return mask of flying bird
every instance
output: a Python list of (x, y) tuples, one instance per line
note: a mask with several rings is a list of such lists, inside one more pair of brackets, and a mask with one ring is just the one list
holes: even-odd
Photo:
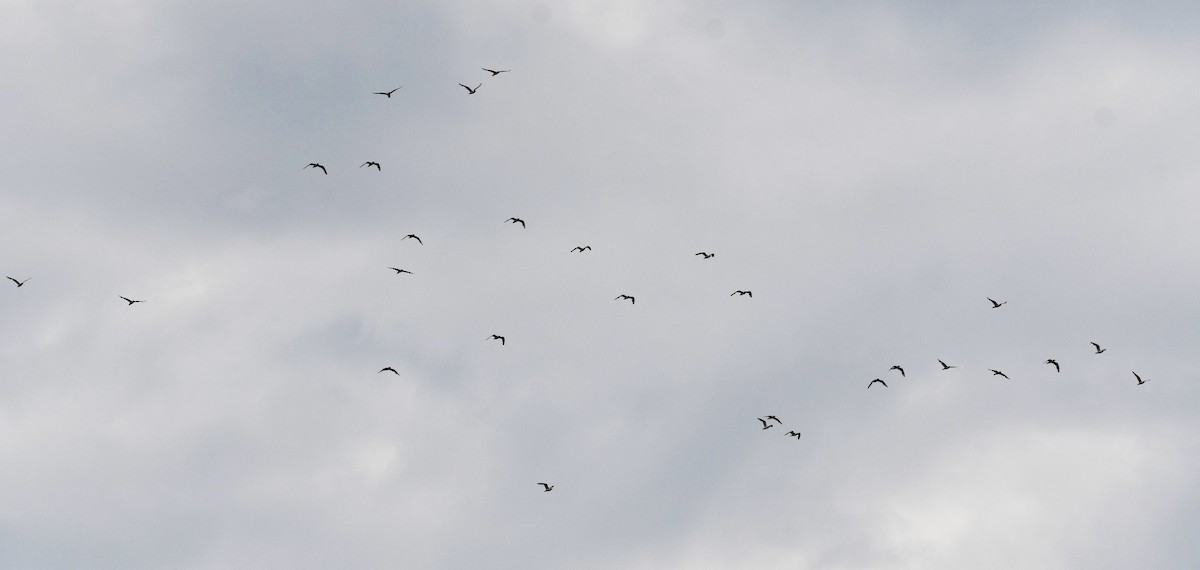
[(570, 251), (573, 252), (577, 252), (575, 251), (581, 252), (593, 249), (589, 246), (577, 246)]
[(940, 359), (938, 359), (939, 364), (942, 366), (942, 370), (947, 370), (952, 368), (956, 368), (958, 366), (954, 366), (948, 365), (943, 361)]
[(1048, 359), (1043, 363), (1047, 364), (1051, 364), (1056, 368), (1056, 372), (1061, 372), (1060, 366), (1058, 362), (1054, 359)]
[(520, 223), (524, 229), (526, 226), (525, 221), (519, 218), (514, 217), (510, 217), (506, 222), (510, 222), (515, 224)]
[(693, 255), (702, 256), (703, 256), (703, 259), (708, 259), (715, 256), (715, 253), (699, 252)]
[(1000, 371), (992, 369), (988, 369), (994, 374), (992, 375), (998, 375), (1003, 377), (1007, 379), (1010, 379), (1007, 375)]
[(888, 386), (883, 380), (877, 378), (868, 383), (868, 390), (871, 386), (871, 385), (877, 382), (881, 384), (885, 387), (889, 387)]
[(389, 371), (397, 375), (399, 375), (399, 373), (393, 368), (389, 366), (381, 369), (378, 373), (383, 373), (381, 372)]
[(512, 70), (494, 70), (486, 68), (481, 68), (481, 69), (490, 73), (493, 77), (500, 74), (501, 73), (509, 72)]
[(499, 335), (494, 334), (490, 336), (489, 340), (493, 340), (497, 339), (501, 341), (503, 347), (505, 344), (505, 337), (500, 335)]
[(896, 370), (900, 372), (903, 378), (904, 376), (905, 378), (905, 373), (903, 368), (898, 365), (894, 365), (889, 368), (889, 370)]
[(6, 276), (7, 278), (15, 283), (17, 287), (19, 287), (23, 286), (25, 282), (26, 282), (31, 278), (28, 278), (23, 281), (19, 281), (16, 279), (10, 276)]
[(477, 90), (481, 87), (481, 84), (477, 85), (474, 89), (466, 85), (460, 83), (459, 85), (467, 89), (469, 95), (470, 94), (475, 94)]
[(1135, 377), (1137, 381), (1137, 385), (1140, 385), (1145, 383), (1145, 382), (1136, 372), (1132, 372)]
[(630, 300), (631, 304), (636, 304), (635, 297), (623, 294), (613, 299), (616, 300), (622, 299), (626, 299)]
[(322, 170), (324, 174), (328, 174), (326, 169), (323, 165), (313, 162), (315, 163), (310, 163), (303, 168), (304, 169), (310, 168), (318, 169), (318, 168)]
[(124, 300), (131, 306), (135, 303), (140, 303), (145, 301), (143, 300), (133, 300), (123, 296), (119, 296), (120, 298)]
[(412, 274), (412, 272), (407, 270), (393, 267), (388, 268), (394, 271), (398, 274), (405, 273)]
[(383, 95), (390, 99), (391, 96), (394, 92), (403, 87), (404, 86), (400, 86), (390, 91), (384, 92), (376, 92), (372, 94)]
[(992, 304), (992, 308), (998, 308), (1003, 305), (1008, 303), (1007, 302), (1007, 301), (1002, 302), (998, 302), (989, 297), (987, 298)]
[(769, 424), (766, 420), (762, 418), (758, 418), (758, 420), (762, 423), (764, 427), (761, 429), (765, 430), (774, 427), (774, 424)]
[(738, 295), (739, 296), (747, 296), (753, 297), (752, 293), (753, 292), (749, 291), (738, 290), (733, 293), (732, 292), (730, 296)]
[(1106, 349), (1101, 348), (1097, 343), (1093, 342), (1089, 343), (1091, 344), (1095, 347), (1095, 351), (1094, 354), (1100, 354), (1106, 351)]
[(546, 483), (537, 483), (537, 485), (540, 485), (544, 487), (544, 492), (549, 492), (555, 487), (552, 485), (550, 485)]
[(423, 245), (423, 240), (422, 242), (421, 238), (414, 234), (409, 234), (407, 235), (400, 239), (402, 240), (412, 238), (422, 245)]
[(773, 420), (781, 425), (782, 425), (782, 422), (777, 417), (772, 415), (768, 415), (767, 417), (766, 415), (766, 419)]
[(785, 436), (793, 436), (798, 439), (800, 439), (801, 435), (799, 432), (794, 431), (790, 431), (785, 434)]
[(365, 166), (368, 167), (374, 166), (373, 167), (377, 168), (377, 171), (381, 171), (381, 167), (379, 163), (377, 162), (372, 161), (368, 161), (359, 166), (361, 168)]

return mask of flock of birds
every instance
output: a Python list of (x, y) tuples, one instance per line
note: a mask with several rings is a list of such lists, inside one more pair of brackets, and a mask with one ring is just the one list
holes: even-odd
[[(757, 418), (762, 426), (761, 430), (767, 430), (784, 424), (775, 414)], [(323, 174), (328, 175), (328, 170), (325, 165), (317, 162), (310, 162), (302, 168), (320, 170)], [(369, 160), (362, 163), (359, 168), (375, 168), (379, 173), (383, 169), (379, 162)], [(504, 223), (520, 224), (521, 228), (528, 228), (525, 219), (510, 216)], [(373, 95), (381, 95), (390, 99), (403, 85), (387, 91), (374, 92)], [(482, 82), (473, 87), (460, 83), (470, 96), (476, 94), (482, 85)], [(118, 297), (130, 306), (138, 303), (145, 303), (144, 299), (133, 299), (122, 295)], [(636, 297), (626, 294), (620, 294), (613, 300), (628, 300), (631, 305), (636, 304)], [(571, 253), (581, 253), (592, 250), (591, 245), (580, 245), (570, 250)], [(5, 276), (19, 288), (24, 286), (31, 278), (20, 280), (10, 276)], [(1061, 373), (1061, 366), (1055, 358), (1049, 358), (1043, 363), (1054, 366), (1056, 372)], [(751, 290), (735, 290), (730, 296), (745, 296), (754, 298)], [(694, 254), (705, 260), (712, 259), (717, 254), (710, 252), (702, 251)], [(498, 334), (491, 334), (486, 340), (498, 340), (503, 347), (506, 343), (506, 338)], [(868, 389), (877, 383), (886, 388), (888, 383), (880, 378), (876, 378), (867, 383)], [(509, 69), (499, 70), (480, 68), (495, 77), (503, 73), (509, 73)], [(992, 309), (997, 309), (1008, 304), (988, 297)], [(425, 245), (420, 237), (414, 234), (406, 234), (401, 240), (412, 239), (421, 245)], [(898, 372), (902, 378), (906, 377), (905, 369), (899, 365), (892, 365), (889, 370)], [(397, 275), (414, 273), (404, 268), (387, 267)], [(937, 359), (942, 371), (959, 368)], [(377, 373), (389, 372), (398, 376), (399, 372), (391, 366), (384, 366)], [(1091, 342), (1096, 356), (1107, 351), (1095, 342)], [(988, 369), (993, 375), (1009, 379), (1008, 375), (998, 369)], [(554, 490), (554, 485), (539, 481), (545, 493)], [(784, 436), (800, 439), (801, 433), (791, 429)], [(1145, 381), (1135, 370), (1133, 374), (1138, 385), (1144, 385)]]
[[(1055, 368), (1056, 373), (1061, 373), (1061, 367), (1057, 360), (1053, 358), (1049, 358), (1043, 363), (1051, 365)], [(887, 382), (880, 378), (876, 378), (868, 382), (867, 389), (871, 388), (874, 384), (878, 383), (884, 387), (888, 387)], [(1094, 348), (1093, 354), (1098, 355), (1104, 353), (1107, 349), (1101, 347), (1097, 342), (1089, 342)], [(958, 367), (954, 365), (950, 365), (941, 359), (937, 359), (942, 371), (953, 369)], [(994, 310), (1008, 303), (1007, 301), (999, 302), (989, 297), (987, 299), (991, 304)], [(1003, 371), (989, 368), (988, 370), (994, 376), (999, 376), (1007, 379), (1011, 379)], [(904, 368), (899, 365), (892, 365), (888, 370), (893, 370), (898, 371), (902, 378), (906, 377)], [(1133, 371), (1137, 386), (1146, 383), (1137, 372)]]

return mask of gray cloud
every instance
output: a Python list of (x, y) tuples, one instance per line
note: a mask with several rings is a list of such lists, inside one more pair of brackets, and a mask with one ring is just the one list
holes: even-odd
[[(1192, 9), (1014, 5), (1004, 10), (925, 3), (906, 8), (613, 2), (143, 5), (135, 2), (88, 5), (13, 3), (0, 10), (5, 189), (0, 195), (1, 271), (31, 282), (0, 293), (0, 566), (19, 568), (499, 567), (504, 568), (1069, 568), (1194, 567), (1196, 388), (1195, 240), (1195, 40), (1183, 32)], [(764, 432), (754, 418), (777, 414), (785, 425)], [(480, 66), (514, 70), (493, 79)], [(371, 93), (404, 85), (390, 100)], [(474, 96), (456, 85), (484, 83)], [(117, 295), (147, 300), (130, 308)]]

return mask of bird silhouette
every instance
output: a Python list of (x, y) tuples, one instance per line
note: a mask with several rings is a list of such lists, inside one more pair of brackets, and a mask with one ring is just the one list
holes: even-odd
[(800, 439), (801, 435), (801, 433), (794, 431), (790, 431), (785, 434), (785, 436), (793, 436), (797, 439)]
[(732, 292), (730, 296), (738, 295), (739, 296), (748, 296), (753, 297), (752, 293), (753, 292), (749, 291), (738, 290), (733, 293)]
[(327, 169), (323, 165), (313, 162), (315, 163), (310, 163), (302, 169), (312, 168), (317, 169), (322, 169), (323, 173), (327, 175)]
[(506, 337), (499, 335), (494, 334), (489, 337), (489, 340), (493, 340), (497, 339), (501, 341), (503, 347), (506, 343), (505, 338)]
[(552, 485), (550, 485), (546, 483), (537, 483), (537, 485), (540, 485), (544, 487), (544, 492), (549, 492), (555, 487)]
[(1106, 351), (1106, 349), (1101, 348), (1097, 343), (1093, 342), (1089, 343), (1091, 344), (1095, 347), (1095, 351), (1094, 354), (1100, 354)]
[(774, 427), (774, 424), (769, 424), (766, 420), (762, 418), (758, 418), (758, 420), (762, 423), (764, 427), (761, 429), (765, 430)]
[(481, 68), (481, 69), (490, 73), (493, 77), (505, 72), (509, 72), (512, 70), (494, 70), (486, 68)]
[(1135, 377), (1137, 381), (1137, 385), (1140, 385), (1145, 383), (1145, 382), (1136, 372), (1132, 372)]
[(577, 252), (575, 251), (581, 252), (593, 249), (589, 246), (577, 246), (570, 251), (573, 252)]
[(403, 87), (404, 86), (400, 86), (390, 91), (384, 92), (376, 92), (372, 94), (383, 95), (390, 99), (391, 96), (394, 92)]
[(477, 85), (474, 89), (466, 85), (460, 83), (459, 85), (467, 89), (469, 95), (470, 94), (475, 94), (477, 90), (481, 87), (481, 84)]
[(24, 285), (30, 278), (28, 278), (23, 281), (19, 281), (16, 279), (10, 276), (6, 276), (7, 278), (15, 283), (17, 287), (20, 287)]
[(1059, 363), (1054, 359), (1048, 359), (1043, 363), (1047, 364), (1051, 364), (1056, 368), (1056, 372), (1060, 373), (1061, 371)]
[(997, 302), (989, 297), (987, 298), (992, 304), (992, 308), (998, 308), (1003, 305), (1008, 303), (1006, 302), (1008, 301), (1001, 302)]
[(393, 267), (388, 268), (394, 271), (398, 274), (405, 273), (412, 274), (412, 272), (407, 270)]
[(377, 171), (381, 171), (381, 165), (377, 162), (372, 161), (368, 161), (359, 166), (361, 168), (365, 166), (368, 167), (374, 166), (373, 167), (377, 168)]
[(635, 304), (636, 302), (634, 297), (624, 294), (622, 294), (617, 297), (613, 300), (626, 299), (630, 300), (631, 304)]
[(779, 423), (782, 426), (782, 422), (777, 417), (772, 415), (768, 415), (767, 417), (766, 415), (766, 419), (772, 420)]
[(411, 238), (416, 240), (417, 241), (422, 245), (423, 245), (423, 240), (422, 242), (421, 238), (414, 234), (409, 234), (400, 239), (402, 240)]
[(1010, 379), (1007, 375), (1000, 371), (992, 369), (988, 369), (994, 374), (992, 375), (998, 375), (1003, 377), (1007, 379)]
[(896, 370), (900, 372), (903, 378), (906, 376), (903, 368), (898, 365), (894, 365), (889, 368), (889, 370)]
[(703, 259), (708, 259), (715, 256), (715, 253), (699, 252), (693, 255), (702, 256), (703, 256)]
[(381, 369), (378, 373), (383, 373), (381, 372), (389, 371), (397, 375), (399, 375), (399, 373), (393, 368), (389, 366)]
[(881, 384), (885, 387), (889, 387), (888, 386), (883, 380), (877, 378), (868, 383), (868, 390), (871, 386), (871, 385), (877, 382)]
[(143, 300), (133, 300), (123, 296), (119, 296), (120, 298), (124, 300), (131, 306), (135, 303), (140, 303), (145, 301)]
[(520, 223), (524, 229), (526, 225), (525, 221), (519, 218), (514, 217), (510, 217), (506, 222), (510, 222), (515, 224)]
[(940, 359), (938, 359), (939, 364), (942, 366), (942, 370), (947, 370), (952, 368), (956, 368), (958, 366), (954, 366), (948, 365), (943, 361)]

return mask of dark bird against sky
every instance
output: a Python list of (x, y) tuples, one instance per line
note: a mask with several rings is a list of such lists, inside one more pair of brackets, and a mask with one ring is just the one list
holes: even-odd
[(699, 256), (703, 256), (703, 259), (708, 259), (715, 256), (715, 253), (699, 252), (693, 255)]
[(1061, 370), (1058, 362), (1054, 359), (1047, 359), (1044, 364), (1051, 364), (1056, 368), (1056, 372), (1061, 372)]
[(573, 252), (577, 252), (575, 251), (581, 252), (593, 249), (589, 246), (577, 246), (570, 251)]
[(555, 487), (552, 485), (550, 485), (546, 483), (542, 483), (540, 482), (536, 484), (544, 487), (544, 492), (549, 492)]
[(494, 70), (486, 68), (481, 68), (481, 69), (490, 73), (494, 77), (502, 73), (509, 72), (512, 70)]
[(481, 83), (474, 88), (472, 88), (466, 85), (460, 83), (459, 85), (467, 89), (469, 95), (470, 94), (475, 94), (477, 90), (481, 87)]
[(774, 427), (774, 424), (772, 424), (768, 423), (765, 419), (761, 418), (756, 418), (763, 424), (763, 428), (761, 429), (765, 430)]
[(634, 297), (624, 294), (622, 294), (617, 297), (613, 299), (616, 300), (625, 299), (630, 300), (631, 304), (635, 304), (636, 302)]
[(402, 240), (411, 238), (416, 240), (416, 241), (422, 245), (423, 245), (423, 240), (422, 242), (421, 238), (414, 234), (409, 234), (400, 239)]
[(21, 287), (31, 278), (27, 278), (23, 281), (19, 281), (11, 276), (7, 276), (7, 278), (15, 283), (17, 287)]
[(1135, 377), (1137, 381), (1137, 385), (1140, 385), (1145, 383), (1145, 382), (1136, 372), (1132, 372)]
[(381, 166), (378, 162), (370, 161), (366, 161), (359, 167), (361, 168), (365, 166), (368, 167), (376, 167), (377, 171), (381, 171)]
[(143, 300), (135, 300), (122, 296), (119, 297), (124, 300), (131, 306), (135, 303), (140, 303), (145, 301)]
[(900, 372), (902, 376), (902, 377), (906, 377), (905, 372), (903, 368), (898, 365), (894, 365), (889, 368), (889, 370), (896, 370)]
[(992, 375), (998, 375), (1003, 377), (1007, 379), (1010, 379), (1007, 375), (1000, 371), (992, 369), (988, 369), (994, 374)]
[(404, 269), (392, 267), (388, 268), (394, 271), (398, 274), (405, 273), (412, 274), (412, 272)]
[(800, 439), (801, 435), (799, 432), (794, 431), (790, 431), (785, 434), (785, 436), (793, 436), (797, 439)]
[(322, 165), (314, 162), (307, 165), (302, 169), (313, 168), (322, 170), (323, 173), (327, 175), (327, 169)]
[(389, 366), (381, 369), (378, 373), (383, 373), (381, 372), (389, 371), (397, 375), (399, 375), (399, 373), (393, 368)]
[(1094, 354), (1100, 354), (1106, 351), (1106, 349), (1100, 347), (1097, 343), (1093, 342), (1089, 343), (1091, 344), (1095, 347), (1095, 351)]
[(772, 420), (779, 423), (782, 426), (782, 422), (776, 416), (772, 415), (768, 415), (767, 417), (766, 415), (766, 419)]
[(998, 302), (989, 297), (987, 298), (992, 304), (992, 308), (998, 308), (1003, 305), (1008, 303), (1007, 302), (1007, 301), (1002, 302)]
[(957, 366), (948, 365), (943, 361), (940, 359), (938, 359), (939, 364), (942, 366), (942, 370), (947, 370), (952, 368), (956, 368)]
[(752, 292), (747, 290), (738, 290), (733, 293), (732, 292), (730, 296), (738, 295), (739, 296), (748, 296), (753, 297)]
[(404, 86), (400, 86), (390, 91), (384, 92), (376, 92), (372, 94), (383, 95), (387, 96), (386, 97), (390, 99), (390, 98), (394, 92), (403, 87)]
[(489, 340), (500, 340), (503, 346), (506, 344), (506, 340), (504, 336), (494, 334), (490, 336)]
[(885, 387), (889, 387), (888, 386), (883, 380), (877, 378), (868, 383), (868, 390), (871, 386), (871, 385), (877, 382), (881, 384)]
[(515, 224), (520, 223), (524, 229), (526, 226), (526, 224), (524, 220), (519, 218), (514, 217), (510, 217), (506, 222), (510, 222)]

